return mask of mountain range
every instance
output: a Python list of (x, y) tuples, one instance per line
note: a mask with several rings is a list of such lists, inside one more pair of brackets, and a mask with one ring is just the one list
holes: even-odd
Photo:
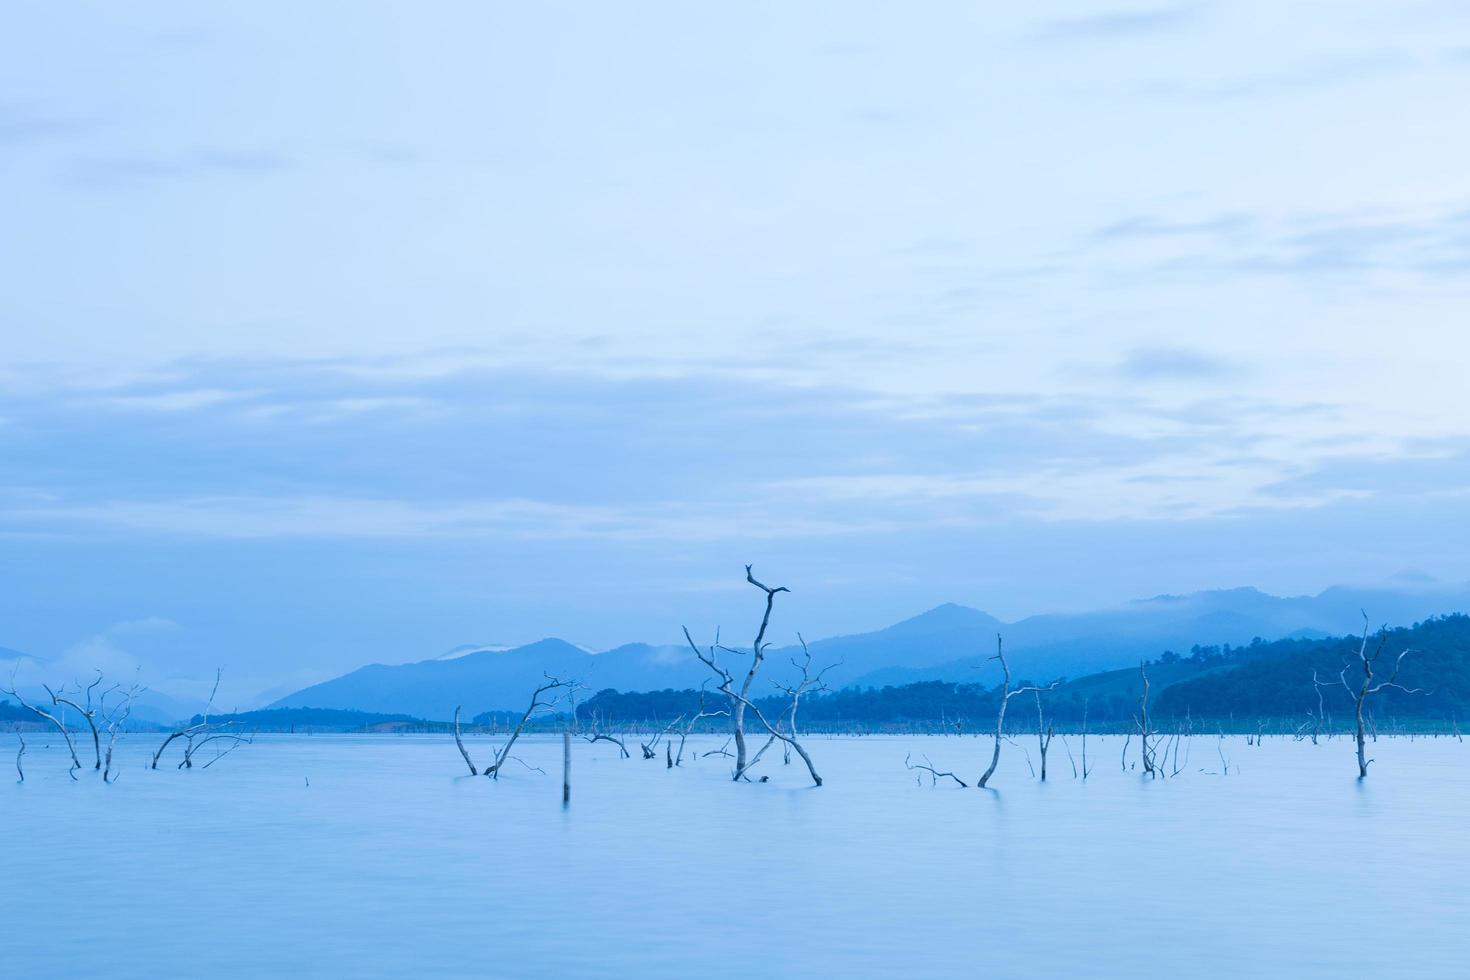
[[(1003, 634), (1014, 673), (1040, 681), (1125, 667), (1170, 650), (1186, 654), (1193, 646), (1242, 645), (1256, 639), (1310, 638), (1340, 635), (1360, 629), (1365, 609), (1376, 624), (1409, 625), (1434, 615), (1470, 609), (1470, 588), (1355, 588), (1338, 586), (1313, 596), (1277, 597), (1251, 587), (1159, 596), (1093, 612), (1038, 615), (1008, 623), (976, 609), (948, 603), (876, 632), (827, 638), (809, 644), (815, 666), (833, 665), (824, 677), (831, 687), (898, 685), (923, 680), (998, 681), (997, 668), (987, 663), (999, 634)], [(685, 646), (634, 643), (595, 653), (560, 639), (550, 638), (508, 650), (468, 646), (415, 663), (367, 666), (276, 700), (271, 708), (305, 707), (405, 713), (428, 719), (448, 719), (461, 704), (467, 714), (520, 708), (545, 674), (576, 679), (590, 691), (612, 688), (628, 691), (697, 687), (712, 676)], [(772, 647), (757, 695), (771, 693), (770, 683), (790, 678), (797, 647)], [(721, 654), (733, 673), (748, 663), (748, 655)]]

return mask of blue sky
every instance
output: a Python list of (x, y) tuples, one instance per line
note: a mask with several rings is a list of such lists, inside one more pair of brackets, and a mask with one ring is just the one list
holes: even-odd
[(518, 643), (553, 633), (598, 648), (749, 616), (743, 562), (794, 588), (784, 627), (817, 635), (873, 628), (949, 599), (1011, 616), (1240, 583), (1293, 593), (1413, 571), (1463, 582), (1470, 469), (1466, 320), (1470, 243), (1470, 132), (1460, 123), (1470, 84), (1470, 10), (1458, 3), (932, 4), (638, 4), (258, 4), (11, 4), (0, 16), (0, 642), (70, 667), (141, 664), (160, 686), (196, 686), (219, 663), (254, 690), (315, 680), (365, 662), (422, 659), (461, 643)]

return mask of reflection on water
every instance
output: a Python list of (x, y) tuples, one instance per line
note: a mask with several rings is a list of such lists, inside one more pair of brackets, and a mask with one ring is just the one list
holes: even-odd
[[(1462, 823), (1470, 803), (1470, 748), (1452, 739), (1380, 740), (1370, 780), (1358, 784), (1348, 742), (1226, 741), (1232, 774), (1220, 778), (1215, 738), (1196, 739), (1187, 775), (1156, 783), (1119, 768), (1120, 739), (1089, 739), (1092, 778), (1075, 781), (1060, 739), (1052, 746), (1049, 783), (1036, 783), (1018, 746), (1007, 745), (991, 792), (917, 780), (903, 759), (925, 755), (973, 784), (989, 748), (984, 738), (812, 739), (811, 748), (828, 785), (810, 789), (798, 764), (761, 763), (770, 783), (734, 786), (719, 756), (667, 771), (662, 760), (620, 759), (614, 745), (576, 743), (572, 807), (560, 806), (560, 739), (527, 739), (517, 754), (544, 776), (515, 765), (499, 783), (466, 777), (451, 740), (425, 737), (265, 736), (208, 770), (147, 772), (145, 737), (133, 735), (119, 784), (68, 780), (58, 749), (38, 735), (29, 739), (25, 785), (0, 784), (3, 952), (7, 975), (144, 977), (635, 976), (1151, 976), (1462, 976), (1470, 848)], [(472, 739), (470, 749), (488, 757), (488, 740)]]

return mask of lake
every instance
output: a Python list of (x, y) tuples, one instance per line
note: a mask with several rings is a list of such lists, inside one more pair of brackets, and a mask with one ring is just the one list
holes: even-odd
[[(718, 755), (668, 771), (663, 760), (621, 759), (612, 745), (574, 742), (573, 803), (561, 806), (560, 738), (526, 738), (516, 754), (545, 775), (513, 763), (499, 782), (468, 777), (451, 739), (437, 736), (263, 736), (208, 769), (147, 771), (154, 736), (129, 736), (118, 783), (105, 786), (90, 770), (70, 781), (54, 736), (29, 735), (25, 784), (13, 783), (14, 735), (0, 735), (9, 776), (0, 781), (2, 961), (7, 975), (89, 977), (713, 977), (802, 975), (948, 977), (1465, 977), (1465, 927), (1470, 924), (1470, 747), (1452, 738), (1381, 739), (1369, 780), (1358, 782), (1350, 741), (1224, 740), (1231, 773), (1221, 776), (1217, 737), (1195, 738), (1186, 773), (1158, 782), (1119, 767), (1120, 738), (1089, 738), (1090, 779), (1075, 780), (1060, 739), (1052, 745), (1048, 783), (1033, 780), (1020, 746), (1007, 744), (990, 791), (972, 788), (990, 753), (986, 737), (812, 737), (807, 744), (827, 785), (812, 789), (797, 758), (784, 767), (775, 748), (756, 771), (771, 782), (735, 785)], [(908, 753), (957, 770), (969, 790), (904, 769)], [(466, 740), (482, 765), (494, 739)], [(724, 741), (704, 736), (690, 743), (707, 752)]]

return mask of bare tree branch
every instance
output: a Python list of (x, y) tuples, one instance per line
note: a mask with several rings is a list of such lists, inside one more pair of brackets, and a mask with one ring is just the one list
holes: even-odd
[(1026, 693), (1052, 690), (1058, 685), (1055, 681), (1046, 686), (1029, 685), (1014, 689), (1011, 688), (1011, 673), (1003, 652), (1003, 638), (997, 633), (997, 653), (991, 659), (999, 660), (1003, 673), (1003, 682), (1000, 702), (998, 706), (992, 756), (989, 766), (977, 781), (978, 788), (985, 788), (996, 769), (1000, 754), (1000, 747), (1004, 734), (1004, 720), (1008, 703), (1011, 698)]

